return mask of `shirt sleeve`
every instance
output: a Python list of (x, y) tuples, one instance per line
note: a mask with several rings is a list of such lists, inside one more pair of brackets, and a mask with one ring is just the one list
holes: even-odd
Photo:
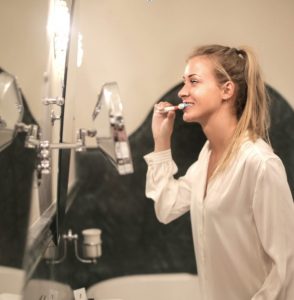
[(289, 298), (289, 293), (293, 293), (294, 276), (294, 207), (291, 192), (287, 181), (287, 177), (281, 161), (277, 158), (271, 158), (261, 164), (256, 186), (253, 203), (253, 214), (259, 237), (264, 250), (272, 261), (272, 266), (263, 284), (260, 289), (251, 300), (266, 300), (289, 299), (294, 299), (293, 294)]
[(191, 175), (195, 167), (195, 163), (189, 168), (185, 176), (175, 179), (173, 176), (177, 173), (178, 169), (172, 157), (170, 148), (169, 150), (158, 152), (153, 152), (143, 157), (148, 165), (148, 169), (146, 179), (146, 187), (145, 192), (147, 197), (153, 199), (155, 203), (155, 212), (159, 221), (166, 224), (186, 213), (190, 209), (191, 187)]

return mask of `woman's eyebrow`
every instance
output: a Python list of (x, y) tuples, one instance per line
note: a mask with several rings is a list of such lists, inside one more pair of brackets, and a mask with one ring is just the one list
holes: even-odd
[(202, 77), (195, 73), (192, 74), (189, 74), (187, 77), (189, 78), (194, 76), (198, 77)]
[[(191, 77), (195, 76), (199, 78), (201, 77), (197, 74), (195, 73), (191, 74), (190, 74), (186, 76), (187, 78), (191, 78)], [(185, 76), (182, 77), (184, 81), (185, 78)]]

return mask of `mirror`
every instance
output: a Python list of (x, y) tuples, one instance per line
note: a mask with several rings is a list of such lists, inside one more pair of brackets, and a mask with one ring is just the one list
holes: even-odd
[[(45, 248), (57, 231), (62, 218), (54, 219), (58, 211), (62, 207), (65, 195), (62, 199), (63, 190), (59, 191), (59, 180), (67, 181), (66, 175), (69, 158), (65, 150), (53, 151), (42, 142), (55, 143), (63, 142), (63, 107), (53, 104), (51, 100), (58, 100), (65, 97), (68, 45), (69, 26), (74, 0), (49, 0), (38, 2), (30, 0), (20, 3), (16, 0), (1, 3), (1, 39), (0, 54), (1, 66), (12, 74), (0, 69), (0, 145), (1, 177), (1, 196), (0, 207), (4, 214), (1, 218), (0, 226), (1, 230), (0, 247), (0, 266), (15, 267), (25, 273), (25, 280), (28, 280), (34, 271)], [(6, 285), (0, 282), (0, 299), (2, 292), (9, 291)], [(23, 285), (23, 279), (18, 285), (14, 280), (13, 284), (19, 286)], [(19, 9), (15, 10), (16, 4)]]
[[(21, 13), (15, 17), (16, 22), (11, 22), (10, 13), (15, 10), (16, 1), (10, 1), (1, 6), (1, 28), (11, 28), (10, 34), (5, 36), (1, 44), (0, 58), (5, 69), (9, 70), (13, 75), (0, 69), (0, 146), (2, 167), (1, 186), (2, 195), (0, 205), (7, 216), (7, 222), (2, 221), (0, 228), (3, 230), (1, 246), (7, 244), (7, 249), (11, 243), (17, 244), (13, 239), (9, 240), (13, 232), (15, 241), (22, 240), (22, 244), (18, 243), (18, 250), (12, 249), (13, 260), (10, 253), (0, 253), (2, 258), (0, 265), (6, 265), (9, 257), (15, 267), (15, 261), (21, 261), (16, 265), (26, 272), (26, 278), (30, 277), (35, 268), (44, 249), (53, 236), (58, 234), (58, 228), (62, 218), (57, 217), (58, 210), (63, 208), (61, 200), (64, 201), (63, 190), (59, 189), (59, 180), (67, 181), (66, 173), (68, 166), (69, 157), (65, 151), (51, 151), (50, 144), (62, 141), (63, 126), (63, 108), (59, 100), (65, 98), (69, 26), (74, 0), (51, 0), (36, 4), (29, 0), (19, 8)], [(29, 36), (31, 46), (27, 54), (25, 45), (22, 45), (22, 36)], [(17, 213), (21, 214), (15, 219), (13, 229), (10, 223), (9, 216)], [(33, 109), (35, 119), (31, 114), (29, 107)], [(0, 292), (6, 287), (0, 284)], [(39, 42), (34, 44), (34, 37)], [(14, 45), (11, 40), (19, 42)], [(17, 83), (14, 74), (19, 78)], [(33, 30), (38, 27), (37, 33)], [(18, 84), (22, 86), (21, 91)], [(21, 177), (24, 172), (25, 176)]]
[[(118, 85), (116, 82), (110, 82), (103, 85), (93, 112), (92, 117), (96, 130), (96, 139), (97, 145), (118, 170), (119, 174), (123, 175), (133, 173), (133, 166), (128, 138), (126, 131), (124, 118), (123, 115), (123, 108), (120, 96)], [(109, 127), (104, 126), (109, 123)]]
[(0, 70), (0, 151), (6, 147), (11, 144), (12, 141), (16, 134), (16, 124), (22, 120), (23, 114), (23, 106), (21, 97), (19, 89), (17, 85), (16, 80), (14, 76), (1, 69)]

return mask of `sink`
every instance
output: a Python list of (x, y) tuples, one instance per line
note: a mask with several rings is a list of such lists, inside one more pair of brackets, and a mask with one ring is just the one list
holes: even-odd
[(73, 292), (70, 286), (66, 285), (66, 284), (54, 281), (42, 279), (33, 279), (31, 280), (30, 280), (26, 287), (24, 291), (24, 296), (23, 300), (38, 300), (46, 297), (46, 299), (70, 300), (73, 300)]
[[(25, 280), (25, 274), (24, 270), (20, 269), (2, 266), (0, 266), (0, 296), (4, 299), (3, 293), (4, 294), (21, 295)], [(9, 298), (7, 297), (7, 299), (11, 299)], [(2, 300), (1, 297), (0, 300)]]

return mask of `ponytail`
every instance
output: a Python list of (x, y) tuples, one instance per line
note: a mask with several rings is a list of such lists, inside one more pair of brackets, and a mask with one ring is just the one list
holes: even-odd
[(270, 125), (269, 108), (269, 98), (266, 92), (265, 84), (262, 78), (260, 68), (255, 55), (249, 47), (245, 47), (241, 50), (244, 54), (246, 63), (245, 66), (245, 78), (247, 85), (247, 95), (246, 104), (243, 112), (238, 124), (239, 129), (240, 133), (246, 130), (250, 132), (251, 139), (255, 140), (260, 137), (269, 142), (268, 130)]

